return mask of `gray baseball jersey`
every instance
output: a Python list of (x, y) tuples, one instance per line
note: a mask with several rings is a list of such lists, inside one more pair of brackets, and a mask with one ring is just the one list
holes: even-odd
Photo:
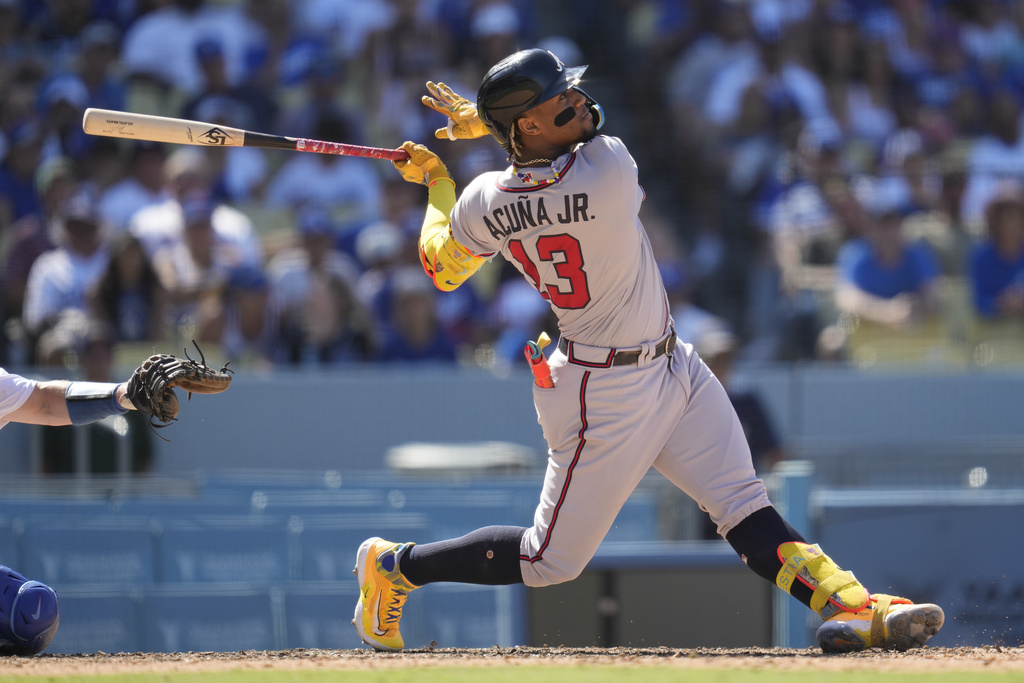
[(488, 257), (500, 251), (549, 301), (558, 317), (561, 334), (574, 342), (603, 347), (634, 347), (665, 334), (669, 325), (669, 308), (660, 273), (648, 238), (638, 216), (644, 193), (637, 181), (637, 166), (621, 141), (614, 137), (600, 136), (554, 161), (557, 172), (548, 167), (523, 169), (481, 174), (466, 188), (451, 215), (453, 237), (476, 256)]
[[(672, 326), (666, 294), (652, 249), (638, 214), (643, 197), (634, 161), (618, 138), (601, 136), (556, 159), (554, 167), (511, 169), (479, 176), (464, 191), (451, 215), (453, 237), (478, 257), (501, 253), (548, 299), (558, 317), (561, 336), (573, 343), (549, 355), (554, 388), (532, 387), (539, 420), (549, 447), (547, 472), (533, 523), (521, 540), (520, 566), (525, 584), (543, 586), (575, 578), (593, 556), (629, 495), (653, 466), (708, 511), (723, 534), (753, 512), (770, 504), (762, 481), (756, 478), (743, 432), (723, 387), (687, 343), (663, 353)], [(614, 364), (613, 356), (624, 349), (640, 351), (632, 364)]]

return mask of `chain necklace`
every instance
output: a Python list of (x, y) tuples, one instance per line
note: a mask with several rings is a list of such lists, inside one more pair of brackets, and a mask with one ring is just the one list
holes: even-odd
[(554, 163), (554, 159), (542, 158), (538, 158), (527, 162), (515, 163), (513, 164), (517, 167), (527, 167), (537, 165), (549, 164)]

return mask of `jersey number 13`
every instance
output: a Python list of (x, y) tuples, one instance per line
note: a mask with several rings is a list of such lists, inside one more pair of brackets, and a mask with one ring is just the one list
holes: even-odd
[(524, 272), (538, 290), (543, 298), (547, 299), (555, 306), (562, 309), (579, 309), (585, 307), (590, 301), (587, 273), (583, 269), (584, 261), (578, 240), (568, 234), (542, 235), (536, 241), (537, 259), (542, 262), (551, 262), (559, 280), (556, 284), (542, 283), (537, 266), (527, 253), (522, 240), (511, 240), (508, 245), (511, 254), (521, 266)]

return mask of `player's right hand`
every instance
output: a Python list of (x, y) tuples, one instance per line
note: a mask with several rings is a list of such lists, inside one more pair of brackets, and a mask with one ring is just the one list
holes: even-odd
[(441, 178), (451, 179), (447, 169), (438, 156), (422, 145), (407, 140), (401, 147), (410, 157), (406, 160), (392, 162), (395, 167), (406, 181), (414, 183), (427, 185)]
[(432, 96), (423, 96), (421, 100), (423, 104), (449, 117), (450, 120), (446, 128), (440, 128), (435, 131), (435, 138), (452, 140), (459, 139), (474, 139), (482, 137), (489, 133), (480, 118), (476, 107), (472, 102), (456, 93), (449, 87), (442, 83), (435, 83), (428, 81), (425, 85)]

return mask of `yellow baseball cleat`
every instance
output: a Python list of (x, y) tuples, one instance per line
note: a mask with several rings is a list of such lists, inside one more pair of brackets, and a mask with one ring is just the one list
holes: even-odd
[(872, 594), (867, 606), (856, 612), (838, 612), (819, 627), (816, 634), (818, 644), (825, 653), (841, 653), (856, 652), (872, 648), (901, 651), (922, 646), (939, 631), (944, 621), (944, 613), (939, 606), (928, 603), (916, 604), (906, 599), (884, 594)]
[(404, 578), (398, 568), (398, 562), (403, 553), (415, 544), (409, 543), (399, 544), (386, 541), (375, 536), (363, 542), (358, 550), (355, 570), (360, 588), (360, 596), (356, 606), (353, 622), (361, 639), (376, 650), (387, 651), (402, 651), (404, 642), (399, 630), (399, 625), (408, 593), (417, 588)]

